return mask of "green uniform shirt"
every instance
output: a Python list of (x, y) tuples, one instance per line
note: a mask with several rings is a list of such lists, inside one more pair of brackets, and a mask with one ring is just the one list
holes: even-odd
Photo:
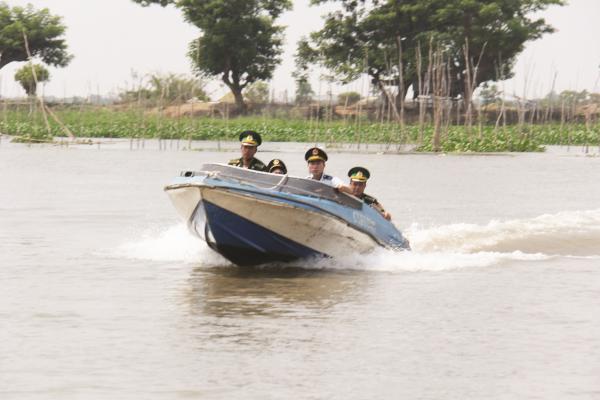
[[(268, 172), (267, 169), (266, 165), (261, 161), (256, 158), (253, 157), (251, 161), (248, 169), (265, 172)], [(243, 158), (236, 158), (238, 159), (233, 159), (228, 162), (228, 165), (239, 167), (243, 167)]]

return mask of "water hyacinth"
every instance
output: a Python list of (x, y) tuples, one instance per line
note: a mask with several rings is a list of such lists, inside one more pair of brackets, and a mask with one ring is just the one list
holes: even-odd
[[(371, 121), (323, 120), (271, 118), (260, 116), (241, 117), (232, 119), (211, 117), (169, 117), (156, 113), (149, 113), (144, 110), (86, 106), (64, 106), (54, 108), (55, 115), (78, 137), (95, 138), (139, 138), (236, 141), (240, 131), (251, 129), (261, 132), (269, 141), (296, 142), (415, 144), (415, 151), (433, 152), (433, 126), (425, 124), (421, 143), (419, 143), (419, 125), (407, 125), (402, 129), (394, 122), (375, 123)], [(549, 123), (545, 124), (511, 125), (497, 127), (491, 126), (474, 126), (469, 129), (461, 125), (450, 125), (442, 139), (440, 152), (528, 152), (543, 151), (543, 145), (600, 145), (600, 124), (571, 123), (567, 124)], [(0, 132), (19, 137), (24, 142), (50, 141), (52, 137), (65, 137), (65, 130), (52, 119), (48, 119), (49, 132), (41, 112), (32, 112), (28, 107), (3, 109), (0, 121)]]

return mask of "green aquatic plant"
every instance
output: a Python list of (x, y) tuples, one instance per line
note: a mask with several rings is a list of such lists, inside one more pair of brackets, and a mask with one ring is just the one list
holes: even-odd
[[(167, 117), (160, 114), (132, 109), (119, 109), (107, 107), (79, 106), (55, 106), (53, 110), (60, 120), (78, 138), (132, 138), (236, 141), (241, 130), (252, 129), (261, 132), (268, 141), (294, 142), (351, 143), (376, 143), (392, 145), (405, 144), (417, 144), (415, 151), (432, 152), (433, 125), (424, 125), (420, 139), (420, 127), (416, 125), (407, 125), (401, 130), (398, 124), (391, 122), (377, 123), (361, 119), (360, 124), (342, 120), (320, 121), (301, 119), (270, 118), (261, 116), (249, 116), (232, 119), (209, 117)], [(520, 152), (543, 151), (543, 145), (600, 145), (600, 124), (587, 125), (581, 123), (555, 124), (494, 127), (486, 125), (468, 130), (463, 126), (450, 125), (441, 139), (439, 152)], [(23, 140), (47, 141), (54, 137), (64, 137), (65, 131), (53, 120), (49, 120), (50, 133), (48, 133), (42, 113), (29, 114), (29, 106), (4, 108), (0, 115), (0, 132), (19, 137)]]

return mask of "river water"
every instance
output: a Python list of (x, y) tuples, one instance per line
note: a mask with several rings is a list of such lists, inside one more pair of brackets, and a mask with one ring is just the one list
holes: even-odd
[[(0, 143), (0, 399), (600, 399), (600, 156), (574, 148), (550, 148), (546, 153), (475, 156), (381, 154), (385, 147), (331, 149), (327, 172), (343, 177), (350, 166), (363, 165), (372, 170), (367, 192), (377, 197), (412, 243), (413, 252), (376, 251), (370, 254), (350, 254), (341, 259), (244, 270), (232, 266), (187, 232), (161, 188), (181, 170), (196, 169), (204, 162), (223, 162), (236, 157), (237, 144), (193, 143), (200, 151), (181, 151), (185, 143), (168, 143), (160, 152), (156, 142), (137, 143), (109, 141), (97, 146), (29, 146), (12, 144), (4, 137)], [(257, 154), (264, 162), (280, 156), (294, 175), (305, 176), (304, 144), (268, 143)]]

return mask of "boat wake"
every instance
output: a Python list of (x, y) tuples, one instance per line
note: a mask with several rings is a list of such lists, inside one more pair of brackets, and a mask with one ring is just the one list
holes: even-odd
[(489, 252), (508, 252), (541, 253), (549, 255), (568, 256), (593, 256), (600, 255), (600, 209), (584, 211), (566, 211), (555, 214), (546, 214), (530, 219), (519, 219), (503, 221), (492, 221), (485, 225), (467, 224), (454, 224), (424, 229), (415, 224), (406, 231), (406, 235), (411, 239), (412, 247), (419, 252), (450, 251), (464, 253)]
[[(416, 224), (403, 231), (410, 240), (413, 251), (397, 251), (382, 249), (363, 255), (350, 254), (346, 257), (292, 262), (288, 266), (310, 269), (326, 269), (378, 271), (438, 271), (468, 268), (498, 266), (514, 262), (534, 262), (557, 258), (600, 258), (600, 209), (584, 211), (571, 211), (525, 219), (501, 221), (492, 221), (484, 225), (462, 223), (424, 228)], [(228, 261), (213, 251), (203, 242), (190, 234), (183, 223), (164, 230), (150, 229), (145, 231), (139, 239), (123, 244), (113, 254), (118, 257), (151, 261), (193, 264), (208, 267), (231, 266)]]

